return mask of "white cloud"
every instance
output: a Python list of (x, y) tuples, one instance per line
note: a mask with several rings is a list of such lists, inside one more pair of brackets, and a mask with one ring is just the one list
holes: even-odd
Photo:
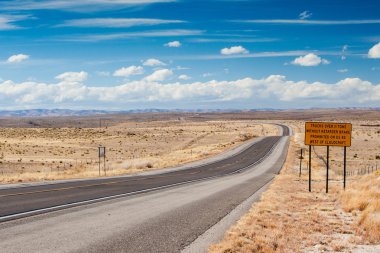
[(341, 60), (346, 60), (346, 58), (347, 58), (345, 54), (348, 49), (348, 45), (344, 45), (342, 48), (342, 53)]
[(348, 69), (340, 69), (338, 70), (337, 71), (337, 72), (342, 73), (347, 73), (348, 71)]
[(55, 77), (55, 78), (60, 80), (63, 82), (77, 82), (79, 83), (84, 81), (87, 80), (88, 76), (88, 73), (83, 71), (79, 72), (65, 72)]
[(260, 20), (239, 20), (234, 22), (238, 22), (249, 23), (270, 24), (293, 24), (298, 25), (296, 24), (307, 25), (351, 25), (372, 24), (380, 24), (380, 19), (368, 20), (313, 20), (291, 19), (262, 19)]
[(233, 46), (229, 48), (225, 48), (221, 49), (220, 53), (224, 55), (241, 54), (248, 54), (249, 52), (248, 50), (241, 46)]
[(121, 33), (99, 34), (82, 35), (70, 37), (66, 36), (56, 37), (55, 40), (62, 41), (69, 41), (90, 42), (102, 41), (113, 40), (125, 39), (134, 38), (157, 37), (162, 37), (185, 36), (190, 36), (201, 35), (205, 31), (197, 30), (172, 29), (174, 30), (156, 30), (152, 31), (132, 32)]
[(116, 8), (124, 8), (130, 6), (143, 5), (155, 3), (175, 2), (177, 0), (83, 0), (79, 1), (67, 0), (26, 0), (15, 0), (9, 1), (0, 2), (0, 8), (7, 10), (37, 10), (41, 9), (64, 10), (81, 11), (85, 12), (94, 11), (100, 11), (105, 9)]
[(216, 42), (235, 43), (239, 43), (237, 42), (244, 43), (249, 43), (256, 42), (260, 43), (265, 42), (273, 42), (281, 40), (277, 38), (248, 38), (244, 37), (238, 38), (240, 37), (235, 37), (233, 38), (200, 38), (190, 39), (189, 41), (197, 43), (212, 43)]
[(68, 20), (61, 24), (56, 27), (95, 27), (118, 28), (125, 28), (137, 26), (145, 26), (154, 25), (167, 24), (180, 23), (184, 23), (184, 21), (178, 20), (170, 20), (156, 19), (134, 18), (90, 18), (86, 19), (80, 19)]
[(188, 70), (191, 68), (181, 66), (177, 66), (176, 69), (179, 70)]
[(14, 24), (15, 22), (27, 19), (31, 17), (32, 16), (26, 15), (0, 15), (0, 30), (12, 30), (21, 29), (21, 27), (17, 25)]
[(375, 45), (369, 50), (368, 55), (369, 58), (380, 58), (380, 41), (379, 43)]
[(167, 65), (163, 62), (157, 59), (151, 58), (143, 62), (143, 65), (146, 66), (151, 66), (149, 67), (156, 66), (163, 66)]
[(301, 56), (295, 59), (292, 63), (292, 64), (302, 66), (308, 66), (306, 67), (313, 66), (317, 66), (321, 64), (328, 64), (330, 63), (328, 60), (324, 59), (313, 53), (309, 53), (304, 56)]
[(209, 77), (213, 75), (212, 73), (204, 73), (203, 72), (202, 77), (206, 78), (204, 77)]
[(21, 54), (16, 54), (18, 55), (14, 55), (10, 56), (7, 60), (7, 63), (19, 63), (26, 60), (30, 58), (30, 56), (29, 55)]
[(143, 67), (139, 66), (136, 66), (132, 65), (134, 66), (124, 67), (123, 67), (117, 70), (113, 73), (113, 76), (119, 77), (123, 77), (128, 78), (129, 76), (136, 75), (140, 75), (144, 73), (144, 71)]
[(111, 75), (111, 73), (107, 71), (100, 71), (96, 72), (97, 75), (103, 77), (107, 77)]
[(312, 15), (312, 13), (308, 11), (303, 11), (303, 12), (299, 14), (299, 18), (302, 20), (304, 20), (311, 17)]
[(52, 107), (61, 106), (91, 107), (96, 106), (104, 108), (125, 108), (125, 105), (143, 103), (147, 109), (153, 104), (157, 105), (170, 103), (174, 108), (181, 103), (194, 104), (210, 103), (219, 107), (227, 103), (236, 107), (251, 108), (269, 107), (276, 108), (283, 107), (287, 108), (292, 107), (300, 108), (311, 107), (331, 107), (380, 106), (380, 84), (376, 84), (356, 78), (347, 78), (336, 83), (296, 81), (287, 80), (285, 76), (271, 75), (262, 79), (247, 78), (231, 81), (216, 81), (181, 83), (177, 82), (171, 83), (161, 83), (157, 80), (162, 80), (173, 74), (169, 69), (162, 72), (155, 71), (155, 78), (146, 78), (139, 81), (128, 82), (121, 85), (97, 87), (87, 86), (82, 83), (87, 75), (83, 72), (70, 72), (59, 75), (60, 82), (50, 84), (34, 82), (28, 82), (16, 83), (12, 81), (0, 82), (0, 106), (5, 107)]
[(191, 79), (191, 77), (187, 75), (183, 74), (179, 76), (178, 79), (183, 80), (187, 80)]
[(182, 46), (181, 42), (177, 41), (173, 41), (169, 42), (165, 44), (164, 45), (164, 46), (169, 47), (181, 47)]
[(169, 77), (173, 75), (173, 71), (168, 69), (159, 69), (161, 70), (157, 70), (150, 75), (146, 77), (145, 78), (146, 81), (151, 82), (158, 82), (166, 80)]

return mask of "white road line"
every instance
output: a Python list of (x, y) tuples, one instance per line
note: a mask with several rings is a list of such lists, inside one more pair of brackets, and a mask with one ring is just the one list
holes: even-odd
[(267, 153), (267, 154), (257, 161), (247, 166), (232, 172), (226, 174), (213, 176), (208, 177), (199, 179), (186, 181), (178, 183), (157, 187), (127, 193), (98, 198), (67, 204), (44, 208), (31, 211), (14, 214), (0, 217), (0, 222), (3, 222), (35, 215), (69, 208), (78, 206), (91, 204), (112, 199), (134, 195), (149, 192), (181, 185), (197, 182), (203, 181), (239, 173), (260, 163), (270, 155), (281, 139), (280, 137), (278, 140)]

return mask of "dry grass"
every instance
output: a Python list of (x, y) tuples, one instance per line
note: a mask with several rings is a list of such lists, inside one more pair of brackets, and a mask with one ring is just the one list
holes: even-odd
[[(253, 137), (258, 136), (276, 134), (277, 130), (274, 126), (252, 121), (226, 120), (197, 122), (179, 119), (170, 121), (129, 122), (116, 124), (110, 127), (98, 128), (0, 128), (0, 183), (7, 183), (61, 179), (95, 177), (99, 176), (98, 153), (97, 146), (101, 144), (107, 146), (106, 175), (116, 175), (146, 171), (170, 167), (215, 155)], [(101, 176), (105, 175), (103, 160), (101, 166)]]
[(358, 222), (359, 226), (364, 229), (360, 231), (366, 239), (371, 243), (380, 243), (380, 175), (370, 174), (372, 175), (367, 175), (360, 178), (355, 182), (353, 182), (352, 186), (346, 191), (342, 193), (341, 197), (343, 205), (343, 209), (348, 212), (352, 212), (359, 217)]
[[(312, 171), (312, 193), (308, 193), (308, 177), (306, 171), (306, 162), (304, 160), (302, 176), (298, 178), (299, 150), (303, 145), (303, 122), (297, 121), (288, 122), (295, 131), (295, 136), (291, 138), (291, 143), (288, 156), (281, 174), (277, 176), (271, 186), (262, 196), (260, 202), (254, 204), (250, 211), (236, 224), (227, 231), (223, 240), (217, 244), (210, 246), (209, 251), (213, 253), (242, 252), (350, 252), (359, 244), (379, 244), (379, 197), (380, 177), (374, 173), (367, 176), (361, 176), (349, 177), (347, 191), (343, 193), (339, 163), (335, 161), (330, 172), (332, 177), (329, 187), (329, 194), (325, 194), (325, 167), (323, 161), (317, 157), (313, 150)], [(372, 128), (359, 128), (354, 135), (356, 147), (351, 148), (360, 156), (366, 158), (374, 156), (372, 150), (379, 142), (378, 135), (372, 134), (378, 130)], [(358, 169), (354, 165), (365, 164), (365, 159), (362, 158), (362, 163), (357, 162), (349, 164), (351, 170)], [(374, 141), (366, 142), (367, 135), (372, 135)], [(335, 149), (334, 155), (338, 156), (341, 150)], [(324, 149), (316, 149), (317, 153), (323, 154)], [(362, 124), (362, 122), (355, 122), (354, 127)], [(370, 246), (365, 250), (371, 250)]]

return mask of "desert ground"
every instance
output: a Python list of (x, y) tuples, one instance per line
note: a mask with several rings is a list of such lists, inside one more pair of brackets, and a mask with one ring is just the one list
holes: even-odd
[[(364, 113), (360, 119), (350, 114), (342, 115), (330, 121), (353, 123), (352, 146), (347, 149), (347, 188), (343, 191), (343, 147), (330, 147), (329, 193), (325, 194), (326, 174), (326, 147), (312, 147), (312, 192), (308, 193), (308, 147), (304, 145), (304, 120), (285, 121), (284, 123), (292, 127), (294, 131), (294, 136), (292, 136), (287, 159), (282, 171), (276, 178), (268, 190), (263, 194), (261, 201), (252, 206), (251, 210), (235, 225), (226, 232), (225, 237), (221, 242), (210, 246), (209, 252), (358, 252), (380, 252), (380, 119), (380, 112), (376, 118)], [(306, 149), (303, 158), (301, 176), (299, 176), (300, 148)]]
[(85, 128), (79, 127), (14, 127), (0, 128), (0, 182), (7, 183), (74, 178), (93, 177), (99, 176), (99, 168), (98, 145), (106, 146), (106, 159), (100, 158), (100, 176), (127, 174), (175, 166), (214, 155), (257, 136), (276, 135), (278, 130), (275, 126), (254, 121), (241, 120), (219, 121), (189, 121), (180, 117), (175, 120), (133, 122), (115, 122), (109, 126), (89, 127)]
[[(281, 123), (289, 125), (293, 130), (294, 134), (291, 138), (288, 156), (282, 171), (261, 198), (241, 220), (227, 231), (223, 240), (209, 247), (209, 252), (380, 252), (380, 110), (343, 110), (255, 111), (228, 113), (183, 113), (120, 115), (106, 115), (82, 117), (0, 118), (0, 183), (11, 183), (74, 178), (95, 177), (99, 176), (98, 145), (107, 146), (106, 168), (101, 162), (101, 176), (126, 174), (175, 166), (214, 155), (252, 138), (278, 134), (278, 129), (269, 123)], [(330, 170), (329, 193), (325, 194), (326, 156), (326, 147), (316, 147), (312, 149), (312, 192), (308, 193), (308, 148), (304, 144), (304, 121), (323, 121), (346, 122), (353, 124), (352, 145), (347, 151), (347, 189), (343, 190), (342, 174), (343, 158), (343, 148), (333, 146), (330, 150)], [(300, 148), (305, 150), (301, 173), (299, 177)]]

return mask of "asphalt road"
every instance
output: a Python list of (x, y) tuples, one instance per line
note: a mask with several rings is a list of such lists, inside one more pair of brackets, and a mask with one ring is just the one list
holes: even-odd
[[(4, 189), (0, 190), (0, 218), (9, 216), (17, 218), (17, 214), (29, 213), (36, 210), (47, 209), (53, 207), (60, 206), (64, 207), (65, 205), (122, 194), (139, 192), (192, 181), (202, 180), (208, 178), (217, 177), (235, 173), (256, 163), (266, 156), (267, 154), (278, 141), (282, 137), (276, 136), (267, 137), (238, 154), (216, 162), (179, 171), (168, 172), (160, 175), (148, 176), (140, 176), (125, 178), (116, 178), (96, 180), (91, 180), (52, 184), (28, 187)], [(289, 131), (287, 127), (282, 126), (283, 130), (283, 135), (288, 135)]]
[[(239, 153), (221, 160), (195, 167), (156, 175), (79, 181), (0, 190), (0, 218), (14, 219), (22, 216), (18, 215), (31, 216), (36, 211), (43, 209), (44, 214), (0, 223), (0, 248), (7, 252), (179, 252), (228, 214), (237, 206), (268, 183), (280, 170), (286, 156), (287, 137), (273, 136), (261, 139)], [(65, 208), (69, 204), (107, 197), (118, 196), (120, 198), (75, 207), (54, 212), (50, 212), (54, 207)], [(290, 130), (282, 125), (284, 135), (288, 135)]]

